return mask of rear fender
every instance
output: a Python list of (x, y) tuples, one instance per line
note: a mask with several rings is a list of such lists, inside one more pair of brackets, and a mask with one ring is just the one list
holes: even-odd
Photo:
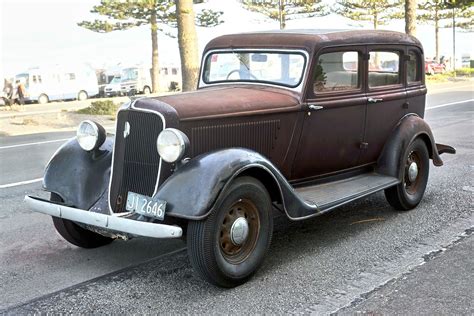
[(402, 118), (393, 131), (388, 141), (387, 141), (377, 162), (377, 166), (376, 171), (379, 173), (399, 178), (401, 177), (400, 172), (402, 163), (404, 163), (402, 158), (407, 155), (406, 151), (411, 142), (418, 137), (424, 140), (427, 147), (430, 159), (432, 159), (435, 166), (442, 166), (443, 162), (440, 157), (438, 151), (432, 132), (428, 124), (422, 118), (415, 114), (408, 114)]
[(106, 191), (109, 183), (113, 141), (109, 137), (100, 148), (100, 154), (95, 155), (82, 149), (75, 138), (73, 138), (60, 147), (51, 159), (46, 168), (43, 183), (43, 188), (47, 191), (58, 194), (63, 200), (66, 205), (82, 209), (88, 209), (92, 207)]

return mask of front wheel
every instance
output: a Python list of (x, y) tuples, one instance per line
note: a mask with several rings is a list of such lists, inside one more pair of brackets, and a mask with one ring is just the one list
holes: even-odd
[[(53, 223), (57, 231), (65, 240), (74, 245), (83, 248), (95, 248), (103, 246), (111, 243), (115, 239), (107, 237), (101, 235), (85, 229), (79, 226), (72, 221), (52, 216)], [(50, 200), (54, 202), (62, 202), (62, 200), (57, 194), (51, 193)]]
[(425, 143), (422, 139), (417, 138), (409, 145), (406, 156), (402, 158), (401, 170), (400, 170), (402, 182), (396, 186), (386, 189), (385, 194), (387, 200), (391, 206), (398, 210), (409, 210), (415, 208), (420, 203), (425, 191), (429, 174), (429, 154)]
[(241, 177), (234, 180), (225, 192), (225, 196), (222, 201), (206, 219), (201, 221), (189, 221), (187, 233), (188, 247), (188, 254), (191, 262), (196, 271), (206, 280), (213, 284), (223, 287), (235, 287), (247, 281), (256, 271), (263, 261), (270, 244), (273, 230), (272, 206), (269, 194), (260, 181), (250, 177)]
[(147, 95), (151, 94), (151, 90), (150, 87), (146, 86), (145, 86), (143, 90), (143, 92), (146, 96)]
[(45, 104), (49, 102), (49, 97), (45, 94), (41, 94), (38, 98), (38, 103), (41, 104)]

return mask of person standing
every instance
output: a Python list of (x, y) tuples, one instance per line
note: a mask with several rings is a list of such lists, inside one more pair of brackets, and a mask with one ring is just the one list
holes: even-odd
[(24, 106), (25, 103), (24, 100), (26, 93), (26, 89), (24, 85), (21, 81), (17, 81), (17, 90), (18, 98), (20, 105)]

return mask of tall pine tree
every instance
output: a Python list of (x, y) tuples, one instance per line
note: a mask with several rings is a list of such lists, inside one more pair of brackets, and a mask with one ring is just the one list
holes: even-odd
[[(126, 0), (122, 1), (106, 0), (101, 0), (100, 4), (93, 7), (90, 13), (95, 13), (107, 19), (97, 19), (93, 21), (83, 21), (77, 24), (80, 26), (96, 32), (105, 33), (120, 30), (124, 30), (143, 25), (150, 25), (152, 49), (152, 91), (157, 92), (160, 90), (159, 79), (158, 32), (163, 30), (162, 26), (166, 24), (172, 26), (176, 26), (184, 28), (186, 30), (177, 33), (182, 34), (179, 41), (180, 49), (188, 51), (180, 56), (184, 59), (181, 60), (182, 68), (185, 73), (183, 77), (183, 86), (192, 87), (196, 85), (196, 76), (190, 76), (186, 74), (190, 71), (196, 71), (194, 64), (197, 62), (185, 60), (188, 58), (194, 59), (197, 54), (197, 46), (195, 38), (191, 36), (182, 35), (185, 33), (195, 33), (194, 27), (194, 23), (188, 24), (189, 17), (194, 17), (194, 12), (191, 4), (186, 0), (176, 0), (176, 2), (183, 1), (182, 10), (176, 11), (175, 0)], [(207, 11), (199, 14), (196, 23), (202, 26), (211, 26), (221, 23), (219, 20), (220, 12)], [(178, 19), (179, 13), (184, 15)], [(187, 53), (190, 51), (195, 51), (195, 53)]]
[(401, 12), (403, 5), (402, 1), (398, 0), (337, 0), (333, 10), (336, 13), (355, 21), (370, 21), (374, 29), (378, 29), (380, 25), (386, 24), (390, 20), (403, 17)]
[(279, 22), (280, 29), (285, 29), (287, 21), (299, 18), (304, 18), (318, 16), (323, 16), (329, 14), (329, 11), (326, 5), (322, 4), (320, 0), (271, 0), (267, 1), (257, 0), (244, 0), (243, 3), (248, 10), (261, 13), (274, 20)]

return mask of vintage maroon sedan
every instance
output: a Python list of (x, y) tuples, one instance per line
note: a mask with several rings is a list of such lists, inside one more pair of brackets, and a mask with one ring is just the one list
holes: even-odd
[(384, 31), (309, 31), (305, 32), (267, 32), (221, 36), (211, 41), (205, 48), (197, 91), (153, 98), (140, 98), (123, 105), (118, 113), (115, 137), (109, 139), (101, 125), (91, 121), (82, 122), (77, 131), (77, 137), (64, 144), (47, 165), (43, 187), (52, 194), (50, 200), (27, 196), (26, 201), (32, 210), (51, 215), (57, 230), (66, 240), (77, 246), (89, 248), (106, 245), (117, 238), (126, 239), (137, 236), (168, 238), (186, 237), (191, 263), (202, 277), (214, 284), (226, 287), (236, 286), (248, 280), (260, 266), (270, 245), (273, 228), (273, 209), (296, 221), (315, 217), (342, 205), (382, 190), (393, 207), (398, 210), (410, 210), (420, 203), (427, 185), (430, 158), (436, 167), (443, 164), (439, 154), (456, 152), (452, 147), (436, 144), (429, 126), (423, 119), (426, 93), (422, 46), (416, 38), (399, 33)]

